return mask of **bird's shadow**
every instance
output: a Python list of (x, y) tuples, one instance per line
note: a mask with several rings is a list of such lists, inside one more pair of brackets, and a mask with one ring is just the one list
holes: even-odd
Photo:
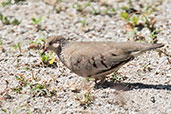
[(104, 88), (104, 89), (106, 88), (110, 88), (118, 90), (128, 91), (138, 89), (150, 89), (163, 90), (167, 90), (171, 91), (171, 85), (167, 84), (169, 85), (155, 84), (150, 84), (136, 83), (123, 83), (125, 82), (118, 83), (110, 82), (106, 82), (102, 85), (95, 84), (97, 85), (95, 85), (95, 89)]

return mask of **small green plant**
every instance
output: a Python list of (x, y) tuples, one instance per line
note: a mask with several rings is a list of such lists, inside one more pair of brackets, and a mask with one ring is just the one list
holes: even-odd
[(13, 88), (11, 89), (17, 93), (21, 93), (21, 92), (25, 86), (26, 87), (28, 84), (28, 83), (25, 79), (23, 75), (15, 75), (16, 80), (20, 81), (19, 82), (19, 86)]
[(24, 70), (28, 71), (32, 69), (30, 67), (26, 67), (25, 66)]
[[(56, 94), (56, 91), (54, 89), (52, 90), (47, 89), (45, 84), (41, 84), (39, 83), (35, 80), (29, 80), (25, 78), (23, 74), (19, 74), (15, 76), (16, 80), (20, 81), (19, 82), (19, 85), (11, 89), (13, 90), (13, 91), (17, 93), (28, 92), (34, 95), (35, 97), (35, 95), (38, 96), (48, 96), (50, 97)], [(28, 89), (25, 89), (26, 88)]]
[(0, 4), (4, 7), (13, 3), (12, 2), (11, 0), (6, 1), (8, 2), (3, 2)]
[(145, 65), (143, 69), (144, 72), (149, 71), (153, 70), (152, 69), (150, 66), (150, 63), (149, 63)]
[(83, 95), (83, 97), (81, 101), (80, 100), (81, 105), (84, 105), (89, 106), (92, 102), (94, 99), (93, 95), (89, 92), (85, 92)]
[(126, 12), (121, 12), (121, 14), (120, 14), (122, 18), (126, 20), (127, 21), (129, 21), (129, 17), (130, 18), (128, 13)]
[(1, 111), (5, 113), (5, 114), (9, 114), (11, 113), (7, 113), (9, 112), (5, 109), (1, 108)]
[(144, 8), (142, 10), (143, 14), (148, 15), (150, 15), (155, 11), (157, 10), (152, 6), (148, 5), (150, 6), (144, 6)]
[(80, 21), (82, 25), (82, 27), (85, 27), (87, 23), (87, 21), (86, 23), (87, 18), (85, 18), (81, 20)]
[(111, 16), (116, 14), (116, 12), (115, 8), (107, 7), (106, 6), (105, 14)]
[(139, 38), (144, 38), (145, 41), (145, 37), (141, 37), (141, 33), (138, 32), (142, 30), (142, 29), (146, 27), (150, 32), (151, 37), (152, 39), (152, 43), (156, 43), (157, 41), (157, 35), (160, 31), (161, 30), (157, 30), (157, 29), (154, 25), (156, 21), (155, 20), (154, 18), (150, 17), (150, 16), (155, 10), (154, 6), (146, 6), (142, 8), (144, 9), (138, 10), (134, 9), (132, 3), (132, 2), (133, 1), (129, 0), (128, 4), (128, 8), (127, 6), (123, 6), (121, 9), (123, 10), (120, 15), (121, 17), (122, 18), (127, 22), (126, 27), (127, 32), (130, 34), (131, 31), (133, 33), (131, 33), (134, 40), (142, 40)]
[(45, 43), (45, 38), (44, 37), (42, 38), (37, 39), (39, 40), (34, 41), (30, 41), (30, 45), (29, 48), (32, 49), (39, 49), (43, 48), (43, 44)]
[(2, 41), (0, 37), (0, 45), (2, 45)]
[(123, 75), (117, 73), (113, 73), (112, 77), (112, 81), (115, 82), (119, 82), (123, 80), (124, 80), (124, 79)]
[(136, 16), (132, 16), (130, 19), (133, 25), (133, 26), (137, 26), (138, 25), (139, 17), (137, 14)]
[(19, 25), (20, 23), (16, 18), (10, 23), (13, 25)]
[(41, 17), (39, 18), (35, 19), (37, 18), (32, 18), (32, 22), (35, 26), (37, 30), (37, 31), (42, 30), (40, 23), (45, 19), (45, 17)]
[(48, 64), (49, 62), (49, 55), (44, 54), (41, 56), (41, 61), (42, 59), (43, 63)]
[(37, 18), (32, 18), (32, 23), (36, 25), (40, 24), (44, 19), (46, 17), (41, 17), (39, 18), (35, 19)]
[(20, 42), (19, 42), (11, 47), (16, 50), (18, 49), (21, 54), (22, 49), (21, 48), (22, 43)]
[(91, 13), (95, 15), (101, 14), (100, 13), (100, 9), (98, 8), (94, 8), (96, 7), (91, 6), (92, 10)]
[(9, 18), (5, 16), (4, 18), (3, 14), (0, 13), (0, 20), (1, 20), (3, 24), (8, 25), (12, 24), (13, 25), (19, 25), (21, 23), (15, 18), (11, 23), (10, 20), (8, 19)]
[(154, 26), (156, 22), (154, 18), (150, 18), (147, 16), (143, 15), (144, 17), (144, 21), (145, 25), (149, 30), (151, 34), (152, 42), (153, 43), (157, 43), (157, 35), (162, 31), (160, 30), (156, 30), (158, 29)]
[(129, 0), (128, 3), (128, 4), (130, 8), (133, 7), (132, 2), (132, 0)]
[(45, 96), (49, 94), (48, 90), (45, 88), (45, 85), (37, 83), (33, 84), (30, 84), (31, 91), (33, 94), (37, 94), (39, 96)]
[(72, 5), (72, 9), (73, 8), (78, 11), (81, 12), (87, 7), (91, 5), (90, 2), (86, 2), (88, 3), (82, 4), (75, 3)]
[(49, 65), (54, 63), (55, 61), (55, 57), (54, 57), (52, 52), (48, 53), (50, 54), (43, 53), (45, 54), (41, 55), (41, 59), (43, 63)]
[[(8, 5), (11, 5), (12, 4), (12, 0), (8, 0), (5, 2), (0, 2), (0, 5), (4, 7)], [(26, 1), (24, 0), (14, 0), (14, 2), (15, 4), (21, 1)]]
[(14, 0), (15, 3), (19, 3), (21, 1), (26, 1), (24, 0)]
[(7, 25), (11, 24), (10, 23), (10, 22), (8, 18), (9, 17), (4, 17), (4, 22), (3, 23)]

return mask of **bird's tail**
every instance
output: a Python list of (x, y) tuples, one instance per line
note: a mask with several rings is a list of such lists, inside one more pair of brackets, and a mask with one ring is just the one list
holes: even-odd
[(139, 49), (135, 51), (132, 52), (131, 55), (136, 56), (140, 55), (141, 53), (155, 49), (160, 48), (164, 46), (165, 45), (161, 43), (153, 44), (140, 43), (138, 47), (139, 47)]
[(164, 44), (160, 43), (156, 43), (158, 44), (152, 44), (141, 50), (142, 52), (155, 49), (160, 48), (164, 46)]

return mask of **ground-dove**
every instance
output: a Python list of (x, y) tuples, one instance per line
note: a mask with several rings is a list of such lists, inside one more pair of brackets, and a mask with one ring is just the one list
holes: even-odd
[(132, 60), (138, 55), (146, 51), (162, 47), (164, 46), (164, 44), (158, 43), (154, 44), (146, 43), (142, 43), (133, 41), (123, 42), (115, 42), (111, 41), (95, 42), (80, 42), (72, 41), (72, 42), (67, 40), (61, 36), (51, 36), (46, 39), (45, 44), (45, 48), (42, 54), (48, 50), (50, 50), (56, 53), (62, 63), (73, 72), (80, 76), (86, 77), (93, 78), (96, 80), (94, 81), (100, 80), (99, 84), (100, 83), (103, 83), (105, 79), (106, 75), (113, 73), (111, 72), (116, 72), (125, 64)]

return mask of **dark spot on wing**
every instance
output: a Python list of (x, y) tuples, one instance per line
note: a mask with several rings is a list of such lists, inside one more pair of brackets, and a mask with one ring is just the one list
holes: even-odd
[(116, 54), (113, 53), (110, 55), (114, 56), (118, 56)]
[(101, 61), (100, 61), (102, 65), (106, 67), (107, 69), (108, 67), (105, 63), (105, 61), (104, 63), (105, 59), (103, 55), (101, 53)]
[(101, 60), (102, 65), (106, 67), (107, 68), (109, 67), (103, 62), (105, 61)]
[(93, 66), (97, 68), (97, 65), (96, 65), (94, 57), (92, 57), (93, 62)]
[[(97, 73), (97, 74), (95, 75), (100, 74), (104, 72), (106, 72), (115, 68), (121, 65), (121, 64), (125, 64), (130, 61), (134, 59), (134, 56), (131, 56), (125, 60), (122, 61), (117, 64), (115, 64), (111, 67), (109, 69), (103, 70)], [(103, 61), (101, 61), (102, 63), (103, 65)], [(104, 65), (105, 67), (105, 64)]]

